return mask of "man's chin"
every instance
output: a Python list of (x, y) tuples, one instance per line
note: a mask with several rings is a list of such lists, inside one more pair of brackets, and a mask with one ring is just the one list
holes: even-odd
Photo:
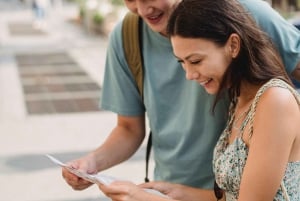
[(148, 23), (147, 24), (150, 28), (152, 31), (160, 33), (163, 35), (166, 35), (166, 27), (163, 27), (159, 25), (155, 25)]

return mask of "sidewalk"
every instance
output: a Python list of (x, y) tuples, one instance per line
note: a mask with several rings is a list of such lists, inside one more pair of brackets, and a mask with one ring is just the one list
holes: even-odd
[[(0, 145), (1, 149), (0, 156), (0, 172), (1, 200), (10, 201), (108, 201), (95, 185), (84, 191), (74, 191), (65, 183), (61, 176), (61, 169), (52, 164), (44, 155), (51, 154), (64, 161), (76, 158), (95, 148), (103, 142), (113, 127), (116, 119), (114, 114), (96, 109), (95, 106), (98, 102), (103, 78), (105, 51), (107, 44), (107, 38), (89, 34), (69, 20), (77, 14), (77, 9), (72, 5), (64, 4), (63, 8), (51, 11), (46, 28), (40, 32), (29, 28), (32, 21), (32, 14), (30, 8), (22, 7), (14, 1), (0, 0), (0, 7), (4, 4), (9, 7), (11, 2), (11, 9), (5, 9), (0, 11), (0, 89), (1, 93), (0, 104), (0, 132), (1, 138)], [(145, 149), (144, 144), (131, 160), (104, 172), (109, 175), (130, 180), (137, 183), (143, 182), (144, 174), (144, 159)]]

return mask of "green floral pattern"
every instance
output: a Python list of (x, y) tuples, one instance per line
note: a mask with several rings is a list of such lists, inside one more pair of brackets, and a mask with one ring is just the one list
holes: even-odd
[[(214, 153), (213, 165), (216, 181), (220, 188), (224, 189), (226, 193), (226, 201), (235, 201), (238, 199), (240, 182), (244, 166), (245, 166), (248, 154), (248, 148), (242, 139), (242, 137), (238, 137), (230, 144), (228, 144), (228, 138), (230, 135), (230, 122), (232, 122), (233, 115), (230, 115), (228, 124), (221, 136), (215, 148)], [(295, 162), (289, 162), (287, 166), (283, 181), (290, 199), (290, 201), (300, 201), (300, 161)], [(259, 96), (269, 87), (281, 87), (288, 88), (286, 83), (277, 79), (273, 79), (264, 85), (261, 90), (263, 90)], [(285, 201), (285, 198), (283, 196), (283, 192), (281, 188), (279, 188), (275, 197), (273, 201)], [(247, 117), (251, 116), (251, 110), (244, 121), (250, 120)]]

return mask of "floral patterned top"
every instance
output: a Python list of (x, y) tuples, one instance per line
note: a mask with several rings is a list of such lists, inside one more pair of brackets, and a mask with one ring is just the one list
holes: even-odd
[[(250, 123), (250, 128), (252, 128), (252, 123), (255, 112), (256, 106), (260, 96), (264, 91), (270, 87), (281, 87), (289, 89), (294, 95), (300, 105), (299, 96), (297, 92), (285, 82), (279, 79), (272, 79), (260, 88), (255, 97), (248, 114), (242, 124), (241, 135), (236, 138), (231, 144), (228, 144), (228, 139), (230, 135), (230, 128), (232, 124), (234, 118), (232, 114), (229, 115), (229, 120), (227, 126), (221, 136), (215, 148), (214, 152), (213, 167), (216, 178), (217, 183), (221, 189), (225, 190), (226, 201), (237, 201), (239, 193), (239, 188), (244, 167), (247, 159), (248, 153), (248, 148), (242, 139), (243, 130), (248, 123)], [(275, 197), (273, 201), (283, 201), (287, 200), (284, 196), (286, 191), (290, 201), (300, 201), (300, 161), (296, 162), (289, 162), (287, 166), (281, 187), (279, 188)], [(250, 129), (250, 138), (252, 133), (252, 129)], [(283, 190), (284, 187), (287, 190)]]

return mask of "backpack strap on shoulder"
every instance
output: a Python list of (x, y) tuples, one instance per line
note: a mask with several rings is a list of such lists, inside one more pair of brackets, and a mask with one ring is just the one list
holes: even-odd
[(131, 12), (128, 12), (124, 18), (123, 23), (122, 29), (123, 41), (123, 46), (125, 54), (126, 59), (130, 69), (137, 84), (139, 92), (142, 98), (143, 98), (143, 64), (141, 48), (142, 40), (141, 27), (141, 20), (139, 16)]
[[(141, 24), (142, 19), (138, 16), (130, 12), (128, 12), (123, 20), (122, 33), (123, 45), (125, 56), (131, 72), (134, 78), (138, 88), (141, 97), (143, 100), (143, 82), (144, 76), (143, 67), (142, 44), (142, 22)], [(149, 181), (148, 175), (148, 171), (150, 155), (151, 151), (152, 143), (152, 133), (150, 130), (147, 143), (146, 152), (146, 161), (145, 182)]]

